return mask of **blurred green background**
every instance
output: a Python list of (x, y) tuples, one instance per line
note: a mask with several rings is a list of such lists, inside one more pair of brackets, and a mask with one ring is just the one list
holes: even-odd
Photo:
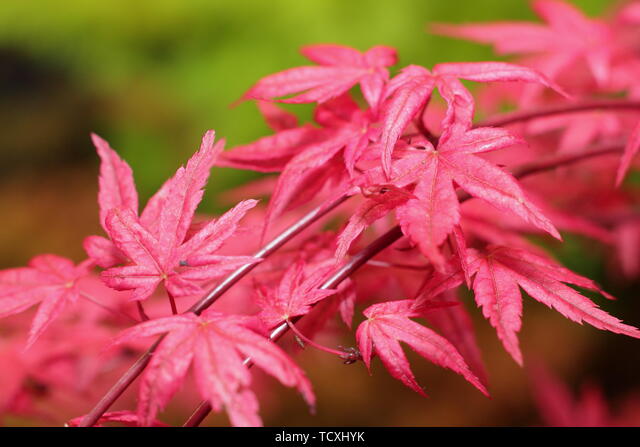
[[(83, 236), (98, 232), (96, 196), (98, 162), (88, 136), (92, 130), (102, 135), (132, 165), (141, 196), (146, 199), (196, 149), (203, 131), (212, 128), (231, 145), (246, 143), (269, 132), (251, 102), (230, 109), (229, 105), (263, 75), (307, 63), (298, 52), (299, 46), (315, 43), (340, 43), (364, 50), (374, 45), (389, 45), (398, 49), (401, 66), (412, 63), (430, 66), (437, 62), (494, 59), (490, 48), (426, 33), (428, 22), (454, 23), (505, 20), (536, 20), (525, 0), (310, 0), (228, 1), (202, 0), (1, 0), (0, 5), (0, 212), (4, 217), (0, 232), (0, 268), (21, 265), (36, 253), (53, 252), (81, 259)], [(334, 424), (338, 423), (383, 424), (527, 424), (535, 420), (530, 406), (518, 404), (527, 393), (524, 374), (503, 354), (492, 331), (484, 332), (480, 344), (489, 343), (491, 352), (485, 356), (497, 386), (491, 408), (485, 399), (472, 396), (467, 414), (459, 409), (472, 390), (455, 377), (447, 377), (458, 391), (453, 399), (437, 388), (428, 407), (419, 397), (408, 394), (378, 369), (374, 384), (388, 388), (389, 392), (374, 394), (361, 389), (367, 373), (361, 368), (345, 375), (341, 366), (332, 365), (311, 373), (325, 402), (352, 398), (354, 407), (340, 406), (315, 418), (299, 414), (299, 405), (288, 409), (286, 419), (268, 418), (267, 423)], [(532, 314), (522, 336), (530, 335), (528, 345), (547, 353), (571, 375), (578, 372), (555, 353), (556, 339), (547, 328), (564, 327), (567, 344), (575, 342), (577, 358), (597, 339), (603, 349), (608, 341), (629, 352), (637, 347), (621, 337), (590, 331), (591, 339), (577, 326), (543, 309), (537, 321), (534, 309), (524, 309)], [(252, 178), (249, 173), (220, 169), (213, 172), (203, 209), (215, 212), (225, 205), (216, 199), (218, 193)], [(588, 14), (599, 14), (614, 3), (610, 0), (573, 1)], [(389, 404), (389, 399), (401, 391), (405, 403)], [(351, 412), (368, 406), (378, 415)], [(565, 257), (569, 265), (582, 254), (578, 252)], [(592, 362), (591, 372), (605, 368), (602, 363)], [(304, 117), (310, 109), (298, 107)], [(623, 364), (617, 370), (625, 375)], [(635, 376), (624, 379), (635, 383)]]

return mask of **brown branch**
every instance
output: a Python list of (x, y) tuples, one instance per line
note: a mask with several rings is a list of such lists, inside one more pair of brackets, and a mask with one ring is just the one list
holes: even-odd
[(635, 110), (640, 112), (640, 101), (620, 100), (595, 100), (583, 102), (572, 103), (526, 111), (519, 111), (498, 115), (478, 123), (473, 127), (499, 127), (543, 117), (594, 110)]
[(596, 157), (621, 153), (625, 143), (619, 142), (612, 142), (599, 145), (594, 145), (592, 149), (580, 153), (559, 155), (545, 160), (524, 165), (514, 170), (513, 174), (515, 178), (520, 178), (564, 166), (570, 165), (578, 162)]

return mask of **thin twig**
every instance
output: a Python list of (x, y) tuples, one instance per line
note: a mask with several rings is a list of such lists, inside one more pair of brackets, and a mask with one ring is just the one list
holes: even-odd
[(285, 320), (290, 329), (299, 339), (300, 344), (303, 348), (307, 345), (317, 349), (337, 356), (343, 358), (346, 352), (324, 346), (314, 341), (303, 334), (295, 325), (291, 320)]
[(482, 121), (475, 125), (475, 127), (497, 127), (549, 116), (595, 110), (635, 110), (640, 112), (640, 101), (618, 100), (595, 100), (586, 102), (572, 103), (531, 110), (519, 111), (498, 115)]
[(524, 165), (514, 170), (513, 174), (517, 179), (541, 172), (573, 164), (591, 158), (607, 155), (617, 154), (621, 152), (624, 146), (624, 142), (610, 142), (598, 145), (594, 145), (592, 149), (582, 152), (555, 156), (541, 161)]

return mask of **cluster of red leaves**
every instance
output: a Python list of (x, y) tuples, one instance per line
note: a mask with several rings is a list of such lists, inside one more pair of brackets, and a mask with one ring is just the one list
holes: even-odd
[[(94, 354), (93, 377), (103, 374), (127, 352), (139, 350), (146, 336), (161, 336), (140, 382), (137, 413), (93, 411), (86, 419), (74, 419), (69, 425), (109, 423), (157, 425), (156, 416), (179, 390), (192, 366), (198, 393), (214, 411), (226, 410), (233, 425), (261, 425), (249, 368), (254, 364), (287, 386), (298, 388), (311, 407), (316, 400), (306, 375), (274, 340), (291, 328), (299, 340), (317, 346), (311, 338), (338, 314), (350, 330), (356, 310), (365, 305), (354, 337), (359, 348), (337, 350), (319, 346), (350, 363), (361, 358), (369, 369), (378, 356), (391, 375), (418, 393), (425, 394), (412, 373), (401, 343), (435, 364), (455, 371), (486, 395), (488, 383), (468, 312), (456, 292), (466, 286), (513, 360), (524, 363), (518, 342), (522, 313), (522, 291), (574, 321), (640, 339), (640, 331), (609, 315), (570, 285), (607, 295), (592, 281), (562, 267), (526, 237), (531, 233), (561, 239), (559, 230), (582, 234), (617, 249), (623, 270), (629, 277), (640, 273), (640, 217), (633, 212), (638, 192), (622, 181), (640, 145), (640, 128), (632, 104), (640, 92), (638, 3), (632, 3), (607, 21), (593, 20), (561, 1), (539, 0), (532, 4), (546, 24), (510, 23), (437, 27), (439, 32), (493, 44), (499, 52), (525, 54), (516, 64), (503, 62), (441, 63), (430, 69), (412, 65), (390, 73), (397, 60), (395, 49), (379, 46), (364, 52), (338, 45), (312, 45), (301, 51), (314, 65), (293, 68), (260, 79), (241, 99), (256, 101), (274, 134), (228, 151), (207, 131), (199, 151), (160, 188), (140, 213), (131, 169), (101, 137), (92, 136), (101, 161), (98, 201), (105, 236), (88, 236), (83, 244), (89, 258), (78, 265), (54, 255), (39, 255), (26, 267), (0, 271), (0, 317), (18, 314), (41, 301), (25, 346), (52, 343), (47, 327), (68, 333), (62, 339), (73, 350), (79, 342), (73, 321), (61, 318), (80, 302), (90, 301), (112, 317), (85, 321), (83, 337), (91, 338), (125, 329), (110, 345), (110, 357)], [(193, 219), (214, 165), (280, 174), (244, 189), (242, 194), (271, 195), (265, 210), (254, 200), (244, 200), (216, 220)], [(487, 114), (507, 100), (525, 110), (512, 116), (494, 118), (484, 125), (474, 124), (476, 101), (462, 81), (489, 83), (481, 92), (479, 104)], [(0, 412), (28, 412), (26, 381), (34, 375), (33, 365), (8, 379), (13, 394), (0, 402)], [(274, 228), (310, 224), (300, 237), (297, 230), (283, 233), (289, 249), (247, 256)], [(274, 103), (315, 103), (314, 123), (299, 124), (296, 116)], [(241, 282), (213, 308), (210, 287), (241, 278), (252, 269), (252, 283)], [(320, 217), (348, 198), (348, 203), (333, 215), (344, 220), (338, 231), (322, 231)], [(551, 157), (552, 161), (527, 172), (527, 162)], [(518, 178), (534, 171), (552, 171), (524, 183)], [(126, 328), (136, 309), (142, 322)], [(373, 237), (392, 228), (387, 235), (367, 246)], [(343, 271), (362, 270), (349, 280)], [(580, 160), (580, 166), (553, 169)], [(349, 261), (344, 259), (361, 247), (365, 247)], [(204, 294), (204, 300), (179, 313)], [(603, 101), (608, 97), (623, 97), (627, 100)]]

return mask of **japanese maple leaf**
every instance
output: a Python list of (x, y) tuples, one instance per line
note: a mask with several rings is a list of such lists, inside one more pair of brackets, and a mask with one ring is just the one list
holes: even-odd
[(502, 128), (477, 128), (471, 130), (454, 133), (446, 131), (439, 140), (437, 148), (433, 148), (427, 141), (425, 150), (417, 152), (422, 156), (421, 165), (422, 172), (413, 193), (416, 197), (399, 206), (396, 210), (396, 215), (404, 234), (408, 236), (420, 249), (422, 253), (438, 267), (443, 265), (444, 260), (438, 248), (460, 221), (459, 201), (454, 188), (454, 182), (471, 195), (484, 200), (497, 208), (510, 212), (559, 239), (560, 235), (552, 224), (535, 205), (529, 202), (515, 179), (510, 174), (475, 154), (501, 149), (521, 141)]
[[(340, 259), (346, 255), (350, 246), (367, 227), (396, 209), (402, 204), (416, 197), (410, 190), (412, 185), (416, 183), (421, 176), (423, 163), (423, 154), (411, 147), (402, 147), (402, 155), (392, 165), (393, 175), (389, 183), (379, 163), (372, 167), (366, 166), (362, 175), (352, 181), (353, 188), (349, 191), (352, 195), (359, 191), (365, 199), (352, 213), (346, 225), (340, 233), (337, 239), (337, 248), (335, 254), (336, 259)], [(422, 143), (429, 144), (424, 138), (415, 144)]]
[(314, 270), (311, 274), (305, 271), (305, 263), (302, 259), (291, 265), (284, 274), (278, 286), (271, 288), (264, 286), (258, 288), (259, 296), (258, 303), (262, 309), (260, 317), (267, 327), (272, 327), (284, 321), (289, 320), (294, 317), (307, 314), (311, 310), (311, 306), (327, 297), (335, 294), (337, 290), (327, 290), (318, 288), (322, 283), (326, 276), (332, 269), (333, 263), (324, 263), (324, 265), (314, 266)]
[[(91, 137), (97, 152), (101, 160), (99, 179), (99, 190), (98, 197), (100, 224), (106, 232), (106, 217), (110, 210), (117, 208), (127, 209), (138, 214), (138, 196), (130, 166), (123, 160), (117, 154), (104, 139), (93, 133)], [(88, 236), (83, 243), (85, 250), (91, 259), (100, 267), (107, 268), (125, 261), (125, 257), (114, 245), (110, 240), (100, 236)]]
[(267, 101), (257, 101), (256, 104), (267, 124), (271, 129), (277, 132), (298, 127), (298, 119), (296, 115), (281, 108), (276, 106), (274, 103)]
[(49, 254), (35, 256), (29, 263), (27, 267), (8, 269), (0, 272), (0, 318), (19, 313), (40, 302), (39, 308), (35, 316), (30, 330), (26, 347), (30, 347), (49, 325), (69, 306), (74, 304), (81, 295), (76, 282), (89, 274), (90, 262), (84, 262), (76, 266), (73, 262), (65, 258)]
[(117, 248), (131, 260), (131, 264), (119, 267), (114, 267), (102, 272), (101, 276), (107, 285), (117, 290), (133, 290), (131, 300), (143, 300), (151, 295), (159, 284), (163, 283), (169, 293), (175, 297), (185, 296), (203, 292), (199, 283), (219, 277), (242, 265), (259, 262), (259, 259), (248, 256), (225, 256), (214, 254), (236, 230), (240, 220), (248, 210), (254, 207), (257, 202), (252, 199), (242, 202), (219, 218), (211, 221), (189, 239), (184, 240), (184, 233), (178, 237), (156, 237), (144, 227), (132, 212), (115, 208), (108, 216), (107, 225), (109, 234)]
[(303, 126), (278, 129), (275, 134), (264, 137), (246, 145), (240, 145), (222, 153), (215, 165), (219, 166), (246, 169), (266, 173), (282, 171), (295, 156), (309, 147), (323, 143), (329, 136), (326, 131), (316, 128), (309, 124)]
[(258, 412), (258, 402), (250, 388), (251, 375), (245, 359), (249, 357), (253, 363), (280, 381), (283, 385), (297, 388), (311, 407), (316, 401), (309, 382), (301, 369), (275, 344), (256, 331), (256, 321), (254, 317), (228, 315), (209, 310), (199, 316), (191, 313), (153, 320), (140, 324), (125, 331), (113, 342), (117, 344), (143, 337), (167, 333), (156, 350), (142, 378), (138, 401), (138, 416), (140, 425), (150, 425), (182, 384), (190, 366), (192, 366), (197, 387), (202, 398), (208, 401), (216, 412), (224, 408), (234, 426), (257, 426), (262, 425)]
[(383, 46), (376, 46), (363, 53), (350, 47), (328, 44), (304, 46), (301, 51), (303, 55), (320, 66), (305, 66), (290, 69), (264, 77), (243, 95), (243, 99), (270, 99), (295, 94), (296, 96), (280, 100), (281, 102), (294, 103), (325, 102), (346, 92), (354, 86), (360, 84), (364, 97), (372, 108), (377, 107), (385, 84), (389, 76), (387, 68), (398, 61), (395, 49)]
[[(208, 180), (209, 172), (216, 159), (222, 151), (224, 142), (220, 141), (214, 145), (215, 131), (207, 131), (203, 137), (200, 149), (189, 161), (186, 168), (179, 169), (175, 176), (166, 181), (158, 191), (153, 195), (140, 215), (140, 222), (153, 236), (160, 237), (161, 217), (171, 225), (177, 219), (181, 219), (178, 226), (179, 234), (186, 233), (194, 212), (202, 198), (203, 193), (202, 189)], [(103, 139), (92, 133), (92, 140), (101, 159), (98, 200), (101, 224), (107, 233), (109, 232), (106, 222), (108, 214), (117, 208), (138, 216), (138, 197), (131, 169)], [(107, 268), (126, 261), (126, 256), (109, 240), (99, 236), (89, 236), (84, 243), (85, 249), (89, 255), (100, 267)], [(175, 213), (174, 218), (169, 218), (169, 213)], [(177, 210), (182, 205), (183, 210)]]
[(99, 187), (98, 200), (101, 225), (105, 228), (105, 223), (107, 214), (110, 210), (115, 208), (128, 209), (137, 214), (138, 210), (138, 196), (135, 185), (131, 168), (110, 146), (107, 142), (96, 134), (92, 134), (91, 137), (97, 152), (101, 160), (99, 179)]
[[(183, 296), (202, 292), (199, 283), (218, 277), (244, 264), (258, 262), (255, 258), (244, 256), (222, 256), (214, 254), (236, 230), (239, 222), (248, 210), (254, 207), (257, 202), (253, 200), (244, 201), (218, 219), (211, 220), (192, 235), (188, 234), (195, 211), (203, 196), (203, 189), (208, 179), (210, 171), (223, 146), (222, 141), (214, 145), (215, 133), (211, 130), (204, 135), (200, 149), (149, 201), (142, 214), (138, 216), (136, 192), (130, 167), (102, 140), (94, 135), (94, 141), (101, 159), (99, 202), (101, 218), (109, 239), (93, 236), (85, 239), (85, 249), (98, 265), (108, 268), (101, 275), (107, 285), (117, 290), (133, 290), (131, 300), (143, 300), (152, 294), (159, 284), (163, 283), (172, 296)], [(124, 262), (128, 265), (113, 267)]]
[(593, 76), (601, 86), (608, 82), (614, 50), (612, 31), (604, 22), (590, 19), (573, 6), (563, 1), (549, 0), (537, 0), (532, 2), (533, 10), (547, 23), (544, 25), (525, 22), (501, 22), (482, 24), (460, 25), (440, 25), (435, 27), (435, 31), (446, 35), (468, 39), (482, 43), (492, 44), (499, 54), (540, 54), (544, 56), (538, 67), (554, 80), (562, 71), (570, 69), (577, 61), (586, 61)]
[(357, 330), (356, 336), (362, 357), (366, 365), (370, 370), (372, 356), (375, 351), (391, 375), (421, 395), (427, 396), (416, 380), (401, 346), (400, 342), (406, 343), (418, 354), (439, 366), (450, 369), (461, 375), (484, 394), (488, 395), (486, 388), (470, 370), (462, 356), (448, 340), (429, 329), (409, 319), (422, 316), (414, 307), (414, 300), (402, 300), (375, 304), (364, 311), (367, 320), (360, 324)]
[(522, 364), (522, 355), (519, 348), (517, 334), (521, 326), (522, 302), (520, 287), (533, 298), (556, 310), (570, 320), (580, 323), (585, 322), (597, 328), (634, 337), (640, 339), (640, 331), (632, 326), (626, 325), (597, 307), (592, 301), (564, 283), (575, 285), (586, 289), (604, 293), (595, 283), (564, 268), (544, 257), (525, 250), (498, 246), (491, 246), (483, 256), (470, 250), (469, 268), (474, 272), (473, 288), (476, 301), (482, 308), (484, 315), (494, 327), (505, 348), (518, 364)]
[(401, 73), (391, 80), (384, 95), (389, 98), (382, 107), (382, 133), (381, 137), (382, 151), (382, 166), (389, 177), (391, 170), (391, 156), (397, 142), (407, 126), (427, 104), (436, 87), (449, 106), (441, 128), (457, 132), (460, 129), (470, 129), (474, 111), (474, 102), (470, 93), (458, 80), (462, 79), (479, 82), (514, 81), (537, 83), (552, 88), (562, 94), (562, 90), (537, 71), (521, 66), (500, 62), (479, 62), (475, 63), (452, 63), (438, 64), (430, 71), (423, 67), (411, 65), (403, 69)]
[(352, 98), (345, 94), (317, 107), (313, 117), (323, 128), (315, 128), (309, 125), (286, 129), (247, 145), (237, 147), (223, 154), (217, 164), (221, 166), (226, 166), (265, 172), (281, 172), (268, 207), (265, 228), (286, 209), (301, 205), (310, 200), (328, 186), (332, 186), (333, 196), (342, 194), (348, 187), (348, 179), (354, 176), (355, 165), (370, 143), (378, 138), (379, 130), (373, 123), (373, 116), (370, 111), (362, 111)]

